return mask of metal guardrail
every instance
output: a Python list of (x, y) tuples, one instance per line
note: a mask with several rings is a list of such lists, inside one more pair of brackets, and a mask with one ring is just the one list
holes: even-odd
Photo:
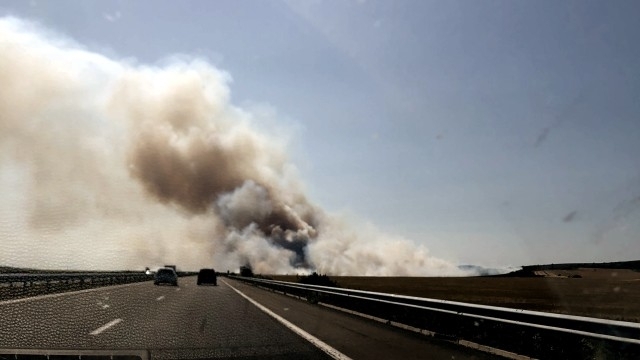
[(0, 274), (0, 300), (4, 300), (77, 290), (121, 284), (148, 281), (153, 280), (154, 274), (148, 275), (142, 272), (124, 271), (126, 272), (79, 272), (57, 273), (12, 273)]
[(604, 358), (640, 358), (640, 323), (629, 322), (516, 309), (418, 297), (287, 282), (234, 276), (232, 278), (270, 289), (305, 298), (313, 302), (321, 302), (416, 328), (430, 331), (453, 340), (466, 340), (530, 356), (545, 358), (560, 356), (573, 358), (577, 353), (582, 358), (597, 357), (604, 354)]
[[(87, 272), (33, 273), (8, 273), (0, 274), (0, 286), (3, 285), (12, 287), (17, 284), (23, 284), (20, 286), (31, 286), (35, 284), (46, 283), (67, 283), (82, 282), (87, 283), (98, 282), (104, 284), (111, 284), (152, 280), (155, 273), (147, 274), (143, 272), (127, 271), (115, 271), (113, 272)], [(176, 273), (180, 277), (197, 275), (197, 272), (181, 272)]]
[(68, 284), (78, 283), (85, 284), (95, 284), (97, 283), (107, 285), (112, 284), (132, 282), (152, 280), (154, 275), (146, 275), (145, 273), (123, 272), (107, 272), (103, 273), (20, 273), (0, 274), (0, 284), (10, 287), (30, 287), (35, 285)]

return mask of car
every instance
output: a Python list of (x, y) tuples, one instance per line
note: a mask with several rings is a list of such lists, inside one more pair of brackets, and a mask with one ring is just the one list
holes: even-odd
[(161, 268), (156, 272), (154, 280), (154, 285), (169, 284), (174, 286), (178, 286), (178, 277), (176, 271), (171, 268)]
[(210, 284), (214, 285), (215, 287), (217, 284), (217, 277), (216, 273), (214, 269), (201, 269), (198, 274), (197, 281), (197, 285)]

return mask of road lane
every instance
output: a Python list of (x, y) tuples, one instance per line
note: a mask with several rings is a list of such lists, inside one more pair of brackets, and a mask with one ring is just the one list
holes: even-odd
[(251, 298), (226, 282), (227, 281), (221, 280), (224, 284), (231, 287), (235, 291), (268, 315), (274, 318), (288, 328), (305, 339), (313, 344), (336, 360), (353, 360), (341, 353), (326, 343), (303, 330), (287, 320), (273, 312), (261, 304)]
[(223, 279), (230, 284), (265, 307), (323, 341), (352, 359), (499, 359), (499, 357), (459, 346), (443, 341), (439, 341), (398, 329), (370, 320), (351, 315), (321, 306), (308, 304), (308, 302), (248, 285), (239, 281), (228, 279)]
[(156, 286), (149, 282), (126, 287), (107, 287), (94, 291), (13, 303), (0, 304), (0, 346), (4, 348), (109, 349), (150, 349), (152, 358), (195, 358), (214, 357), (318, 359), (328, 358), (324, 353), (264, 313), (226, 286), (196, 286), (194, 277), (179, 279), (180, 287)]
[[(154, 359), (175, 358), (255, 358), (326, 359), (327, 355), (240, 296), (222, 281), (216, 286), (196, 286), (194, 277), (179, 279), (179, 287), (155, 286), (150, 282), (101, 288), (96, 290), (36, 298), (24, 301), (0, 303), (0, 348), (105, 349), (148, 349)], [(244, 293), (280, 316), (353, 359), (390, 358), (416, 359), (425, 358), (488, 359), (488, 355), (457, 347), (447, 343), (436, 342), (374, 322), (245, 285), (239, 282), (225, 279)]]

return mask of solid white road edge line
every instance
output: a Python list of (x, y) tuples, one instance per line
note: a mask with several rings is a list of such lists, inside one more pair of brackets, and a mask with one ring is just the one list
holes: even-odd
[(334, 359), (345, 360), (351, 360), (350, 358), (324, 342), (303, 330), (270, 310), (256, 301), (246, 295), (228, 283), (223, 279), (220, 280), (240, 295), (264, 312), (274, 318), (288, 328), (330, 356)]
[(121, 322), (122, 320), (121, 318), (117, 318), (95, 330), (88, 334), (93, 335), (97, 335), (108, 329), (113, 326)]

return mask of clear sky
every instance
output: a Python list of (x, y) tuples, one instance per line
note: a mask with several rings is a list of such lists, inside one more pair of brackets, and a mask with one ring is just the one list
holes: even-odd
[(370, 222), (386, 232), (400, 235), (427, 246), (434, 255), (458, 262), (495, 266), (576, 261), (610, 261), (640, 259), (640, 12), (640, 1), (291, 1), (1, 1), (0, 15), (11, 15), (35, 21), (111, 58), (128, 58), (140, 63), (156, 63), (177, 53), (203, 57), (230, 74), (232, 103), (273, 115), (274, 126), (290, 129), (292, 159), (299, 170), (312, 200), (326, 209)]

